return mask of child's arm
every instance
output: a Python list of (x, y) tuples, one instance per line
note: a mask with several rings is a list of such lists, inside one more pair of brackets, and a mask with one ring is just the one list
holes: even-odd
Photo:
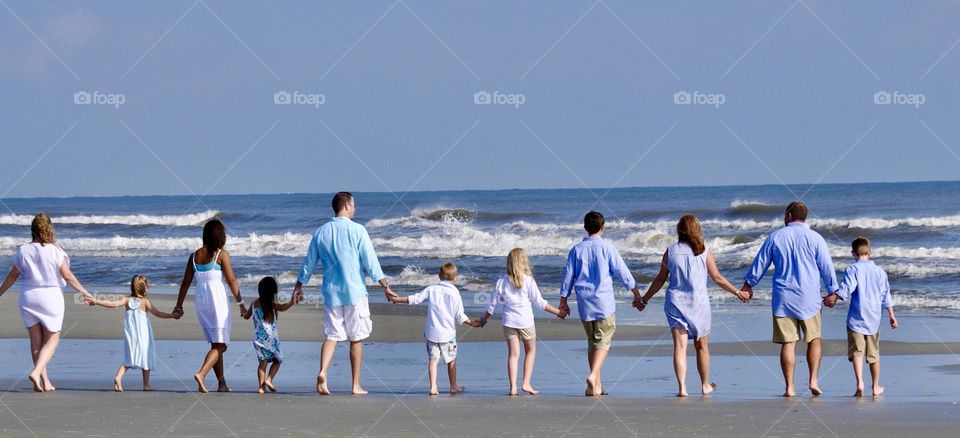
[[(246, 320), (248, 320), (251, 318), (254, 307), (259, 307), (259, 299), (257, 299), (248, 307), (244, 307), (241, 312), (241, 317)], [(276, 306), (275, 309), (279, 310)]]
[(144, 305), (146, 310), (151, 314), (159, 318), (166, 319), (179, 319), (178, 315), (161, 311), (155, 306), (153, 306), (151, 302), (146, 298), (140, 299)]
[(641, 311), (643, 311), (651, 298), (660, 290), (667, 280), (669, 275), (668, 260), (668, 252), (665, 251), (661, 261), (661, 266), (656, 278), (650, 285), (644, 296), (637, 301), (634, 302), (634, 307)]
[[(287, 301), (282, 303), (277, 303), (275, 300), (274, 307), (278, 312), (283, 312), (289, 310), (295, 303), (294, 298), (295, 297), (291, 296), (291, 299)], [(257, 302), (260, 300), (256, 300)]]
[(402, 297), (397, 294), (391, 295), (387, 295), (387, 299), (393, 304), (402, 303), (413, 305), (419, 304), (428, 300), (428, 287), (423, 290), (415, 294), (406, 297)]
[(390, 296), (388, 295), (387, 297), (390, 302), (394, 304), (400, 303), (409, 304), (409, 298), (407, 297), (402, 297), (398, 295), (396, 296)]
[(567, 315), (561, 313), (560, 309), (551, 305), (543, 298), (535, 279), (531, 277), (530, 280), (530, 288), (528, 291), (528, 298), (532, 303), (536, 303), (540, 308), (547, 312), (556, 316), (561, 319), (564, 319)]
[(92, 296), (84, 299), (92, 305), (98, 305), (102, 307), (109, 308), (117, 308), (122, 307), (126, 305), (130, 297), (123, 297), (118, 300), (105, 300), (99, 299), (94, 296)]

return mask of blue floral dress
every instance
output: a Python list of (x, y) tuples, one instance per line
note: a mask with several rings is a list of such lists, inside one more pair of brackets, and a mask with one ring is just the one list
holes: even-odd
[(276, 316), (272, 322), (266, 322), (261, 307), (255, 307), (252, 312), (254, 328), (254, 333), (253, 342), (257, 355), (259, 361), (270, 361), (283, 362), (283, 356), (280, 345), (279, 335), (277, 327)]

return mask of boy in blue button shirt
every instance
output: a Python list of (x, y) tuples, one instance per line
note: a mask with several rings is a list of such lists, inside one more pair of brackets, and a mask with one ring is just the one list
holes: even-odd
[(864, 384), (862, 375), (864, 354), (870, 367), (872, 379), (872, 392), (875, 397), (885, 391), (879, 384), (879, 333), (883, 308), (887, 311), (891, 328), (895, 329), (899, 326), (894, 313), (892, 298), (886, 273), (870, 260), (871, 244), (867, 238), (859, 237), (852, 242), (852, 254), (856, 261), (847, 267), (844, 278), (838, 290), (824, 298), (824, 306), (833, 307), (838, 300), (850, 300), (847, 321), (848, 347), (848, 359), (852, 362), (857, 386), (854, 396), (860, 398), (863, 394)]

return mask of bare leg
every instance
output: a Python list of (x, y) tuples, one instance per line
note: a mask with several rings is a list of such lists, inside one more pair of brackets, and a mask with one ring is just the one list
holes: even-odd
[(262, 394), (266, 392), (265, 385), (266, 376), (267, 360), (261, 360), (258, 364), (257, 374), (258, 380), (258, 393)]
[(702, 394), (707, 395), (711, 394), (716, 388), (716, 384), (710, 382), (710, 354), (708, 346), (708, 335), (695, 340), (694, 344), (695, 346), (697, 357), (697, 366), (699, 374), (701, 378)]
[(114, 381), (114, 392), (123, 392), (122, 381), (123, 377), (127, 370), (127, 367), (120, 365), (115, 376)]
[[(30, 350), (33, 362), (36, 366), (40, 351), (43, 346), (43, 331), (42, 327), (39, 323), (27, 328), (30, 341)], [(39, 392), (43, 392), (43, 386), (37, 384), (37, 382), (33, 382), (34, 386), (34, 391)]]
[(143, 387), (143, 391), (153, 391), (152, 387), (150, 385), (150, 370), (142, 370)]
[(780, 362), (786, 388), (783, 396), (788, 397), (794, 397), (796, 394), (793, 380), (796, 360), (795, 354), (796, 342), (781, 343)]
[(533, 374), (533, 369), (536, 357), (536, 339), (523, 340), (525, 352), (524, 360), (523, 381), (521, 389), (531, 395), (536, 395), (540, 392), (531, 386), (531, 382)]
[(337, 342), (329, 339), (325, 339), (321, 348), (320, 369), (317, 378), (317, 392), (322, 395), (330, 395), (330, 392), (327, 383), (328, 370), (335, 352)]
[(369, 393), (362, 388), (360, 382), (363, 354), (363, 346), (361, 341), (350, 341), (350, 357), (352, 376), (352, 393), (355, 395), (363, 395)]
[(863, 368), (862, 355), (854, 355), (851, 361), (855, 377), (856, 385), (856, 389), (853, 397), (863, 397), (864, 384), (862, 374)]
[(674, 347), (673, 354), (673, 359), (675, 372), (678, 385), (678, 391), (676, 395), (679, 397), (686, 397), (688, 394), (685, 383), (685, 376), (687, 364), (686, 349), (688, 341), (688, 332), (684, 330), (672, 327), (671, 331), (673, 338)]
[(438, 390), (437, 381), (437, 367), (439, 360), (439, 358), (430, 357), (428, 361), (428, 373), (429, 385), (428, 394), (432, 396), (439, 394)]
[(223, 344), (211, 344), (211, 348), (207, 353), (200, 369), (194, 376), (194, 378), (198, 385), (198, 391), (201, 393), (207, 393), (208, 391), (204, 383), (205, 378), (211, 369), (214, 369), (215, 365), (220, 361), (221, 351), (216, 347)]
[(508, 382), (509, 384), (508, 395), (512, 396), (517, 395), (516, 381), (519, 357), (519, 339), (516, 337), (509, 337), (507, 340), (508, 349), (507, 366)]
[(218, 381), (218, 392), (231, 392), (226, 382), (224, 372), (224, 354), (227, 349), (227, 345), (224, 343), (217, 343), (219, 344), (214, 344), (219, 351), (219, 356), (217, 362), (214, 364), (213, 369)]
[[(47, 365), (53, 357), (59, 342), (60, 332), (50, 332), (43, 329), (43, 344), (38, 353), (34, 368), (28, 376), (31, 381), (34, 385), (35, 392), (43, 392), (39, 385), (42, 381), (45, 387), (49, 382), (49, 380), (44, 381), (43, 375), (45, 374)], [(52, 385), (46, 389), (53, 391)]]
[(586, 380), (587, 389), (584, 395), (591, 396), (599, 395), (603, 394), (601, 376), (601, 370), (608, 353), (608, 349), (601, 349), (597, 348), (589, 352), (590, 374)]
[(809, 387), (813, 396), (818, 396), (822, 394), (821, 390), (818, 383), (818, 378), (822, 355), (822, 350), (821, 339), (818, 338), (808, 343), (807, 354), (806, 353), (809, 371)]
[(454, 360), (447, 364), (447, 368), (450, 385), (450, 391), (451, 395), (460, 393), (465, 391), (465, 387), (459, 386), (457, 384), (457, 376), (456, 361)]
[(879, 358), (876, 362), (869, 364), (871, 373), (872, 381), (872, 392), (874, 396), (877, 396), (883, 394), (885, 390), (883, 386), (879, 386), (880, 370)]
[(272, 392), (276, 392), (276, 388), (273, 383), (273, 381), (279, 371), (280, 367), (282, 363), (278, 360), (275, 359), (272, 363), (269, 370), (268, 374), (264, 382), (264, 384), (268, 390)]

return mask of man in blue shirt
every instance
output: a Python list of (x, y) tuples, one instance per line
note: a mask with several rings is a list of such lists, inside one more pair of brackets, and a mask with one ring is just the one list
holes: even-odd
[(636, 286), (635, 280), (615, 247), (602, 238), (605, 228), (605, 220), (601, 213), (591, 211), (584, 216), (584, 227), (589, 235), (570, 250), (564, 270), (560, 293), (559, 308), (563, 319), (570, 311), (567, 301), (571, 293), (576, 293), (578, 312), (586, 332), (588, 344), (588, 361), (590, 368), (590, 374), (586, 380), (586, 396), (604, 395), (600, 373), (612, 342), (613, 334), (616, 328), (615, 317), (616, 306), (613, 283), (613, 277), (617, 276), (627, 289), (631, 289), (636, 300), (640, 298), (640, 293)]
[(893, 302), (886, 273), (869, 259), (871, 252), (871, 244), (867, 238), (859, 237), (852, 242), (852, 254), (856, 262), (847, 267), (844, 278), (838, 290), (824, 298), (823, 304), (831, 308), (835, 305), (838, 299), (850, 301), (847, 319), (848, 351), (848, 359), (853, 365), (857, 385), (854, 397), (863, 396), (864, 384), (862, 374), (864, 353), (870, 368), (872, 379), (872, 391), (874, 396), (882, 394), (885, 390), (879, 383), (879, 333), (883, 308), (887, 311), (891, 328), (895, 329), (899, 326), (893, 310)]
[(808, 212), (807, 207), (799, 200), (788, 205), (784, 217), (785, 227), (771, 233), (761, 246), (741, 289), (753, 296), (752, 288), (758, 284), (772, 263), (775, 267), (772, 285), (773, 342), (781, 344), (780, 360), (786, 387), (783, 396), (792, 397), (796, 395), (793, 380), (794, 375), (796, 342), (800, 340), (800, 332), (803, 331), (803, 339), (807, 344), (807, 359), (809, 371), (809, 387), (814, 397), (822, 394), (818, 382), (818, 373), (822, 354), (821, 347), (821, 325), (820, 312), (823, 298), (819, 283), (823, 282), (828, 292), (835, 292), (838, 288), (836, 276), (826, 241), (805, 223)]
[(372, 329), (366, 286), (364, 280), (365, 276), (369, 276), (383, 287), (387, 297), (395, 297), (382, 271), (367, 231), (363, 226), (352, 221), (356, 211), (355, 202), (351, 193), (339, 192), (333, 197), (332, 206), (336, 216), (330, 221), (318, 228), (312, 238), (294, 290), (294, 296), (299, 300), (302, 296), (302, 285), (308, 283), (318, 263), (322, 265), (322, 292), (324, 299), (324, 340), (321, 351), (321, 364), (317, 379), (317, 391), (324, 396), (330, 394), (327, 384), (328, 369), (334, 354), (337, 341), (350, 341), (350, 357), (353, 379), (352, 394), (366, 394), (359, 381), (362, 362), (362, 340), (370, 336)]

